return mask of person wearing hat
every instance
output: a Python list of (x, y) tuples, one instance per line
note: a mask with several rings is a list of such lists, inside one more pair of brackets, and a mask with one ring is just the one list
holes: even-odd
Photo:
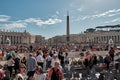
[(60, 61), (58, 58), (57, 54), (54, 54), (51, 61), (51, 67), (54, 67), (55, 62), (57, 61), (61, 62)]
[(37, 66), (37, 68), (36, 68), (34, 76), (33, 75), (34, 80), (46, 80), (46, 76), (43, 72), (43, 70), (41, 66)]
[(19, 66), (19, 72), (16, 76), (15, 80), (27, 80), (28, 76), (27, 78), (26, 72), (26, 68), (25, 64), (21, 63)]

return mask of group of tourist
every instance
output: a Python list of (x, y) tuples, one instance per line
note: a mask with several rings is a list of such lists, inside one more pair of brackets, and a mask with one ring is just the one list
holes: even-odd
[[(9, 49), (5, 50), (4, 51), (5, 58), (7, 61), (5, 65), (5, 66), (0, 69), (0, 74), (1, 78), (0, 80), (8, 80), (12, 79), (17, 80), (62, 80), (64, 78), (64, 74), (63, 74), (65, 66), (69, 64), (70, 64), (70, 58), (68, 54), (68, 49), (64, 48), (65, 47), (55, 48), (50, 48), (46, 46), (42, 47), (33, 48), (31, 45), (30, 47), (26, 49), (28, 52), (29, 53), (24, 53), (23, 52), (24, 56), (18, 56), (19, 53), (18, 50), (13, 49)], [(99, 55), (98, 57), (97, 55), (93, 53), (91, 54), (89, 51), (84, 54), (86, 56), (84, 56), (85, 58), (83, 63), (84, 63), (85, 68), (91, 68), (95, 65), (99, 63), (104, 64), (105, 64), (107, 70), (108, 68), (109, 70), (109, 65), (114, 59), (114, 52), (115, 54), (114, 48), (111, 48), (111, 49), (105, 57), (103, 59), (103, 56)], [(4, 69), (2, 68), (7, 67)]]
[(96, 55), (96, 53), (92, 53), (88, 52), (90, 51), (86, 52), (86, 54), (84, 62), (85, 67), (87, 68), (87, 67), (91, 68), (95, 65), (100, 64), (102, 65), (100, 65), (102, 69), (103, 67), (107, 69), (108, 70), (111, 62), (112, 64), (114, 61), (115, 51), (113, 47), (110, 47), (112, 48), (108, 51), (109, 52), (105, 54), (105, 56), (100, 55)]
[[(64, 79), (63, 70), (66, 62), (67, 65), (69, 62), (69, 57), (67, 52), (63, 53), (62, 50), (58, 51), (54, 48), (53, 47), (50, 51), (50, 49), (44, 47), (44, 48), (31, 49), (29, 52), (30, 53), (23, 53), (24, 55), (22, 57), (18, 55), (19, 53), (15, 50), (6, 50), (4, 54), (6, 56), (4, 56), (7, 61), (5, 65), (6, 65), (7, 68), (5, 70), (3, 69), (6, 73), (7, 71), (10, 72), (5, 75), (7, 76), (2, 79), (4, 80), (4, 78), (8, 78), (8, 80), (12, 78), (12, 79), (14, 78), (16, 80), (61, 80), (63, 77)], [(59, 77), (61, 79), (55, 79)], [(55, 76), (52, 75), (53, 72)], [(57, 70), (57, 74), (56, 72)]]

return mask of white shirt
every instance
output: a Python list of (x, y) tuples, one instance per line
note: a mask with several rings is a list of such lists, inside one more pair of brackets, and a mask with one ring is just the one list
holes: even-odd
[(20, 78), (23, 80), (27, 80), (28, 76), (27, 78), (27, 75), (23, 74), (19, 74), (21, 73), (17, 74), (15, 79), (13, 80), (18, 80)]
[(46, 79), (46, 75), (44, 74), (39, 75), (35, 73), (33, 77), (34, 77), (35, 80), (45, 80)]
[(36, 61), (39, 62), (44, 62), (44, 57), (43, 59), (42, 55), (38, 55), (36, 58)]
[(49, 54), (47, 57), (48, 62), (49, 61), (53, 60), (52, 59), (52, 58)]
[(54, 67), (55, 63), (56, 62), (60, 60), (58, 58), (54, 59), (52, 57), (51, 66)]

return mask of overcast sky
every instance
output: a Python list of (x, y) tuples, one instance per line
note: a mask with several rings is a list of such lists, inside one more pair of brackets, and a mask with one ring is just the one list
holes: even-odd
[(70, 21), (70, 33), (72, 34), (76, 34), (80, 33), (84, 31), (88, 28), (95, 28), (96, 26), (113, 25), (120, 24), (120, 0), (0, 0), (0, 29), (5, 29), (13, 31), (22, 31), (26, 30), (32, 34), (36, 35), (41, 35), (47, 38), (53, 37), (59, 35), (65, 35), (66, 33), (66, 19), (67, 11), (69, 11)]

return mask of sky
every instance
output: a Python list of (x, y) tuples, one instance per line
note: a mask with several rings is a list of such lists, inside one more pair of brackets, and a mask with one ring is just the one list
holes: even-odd
[(70, 23), (70, 34), (78, 34), (85, 31), (86, 29), (90, 28), (94, 28), (98, 26), (113, 25), (115, 25), (120, 24), (120, 4), (119, 6), (120, 0), (0, 0), (0, 29), (2, 30), (15, 31), (19, 31), (21, 32), (25, 30), (31, 34), (34, 35), (41, 35), (47, 39), (56, 36), (61, 35), (65, 35), (66, 33), (66, 21), (67, 11), (69, 11)]

